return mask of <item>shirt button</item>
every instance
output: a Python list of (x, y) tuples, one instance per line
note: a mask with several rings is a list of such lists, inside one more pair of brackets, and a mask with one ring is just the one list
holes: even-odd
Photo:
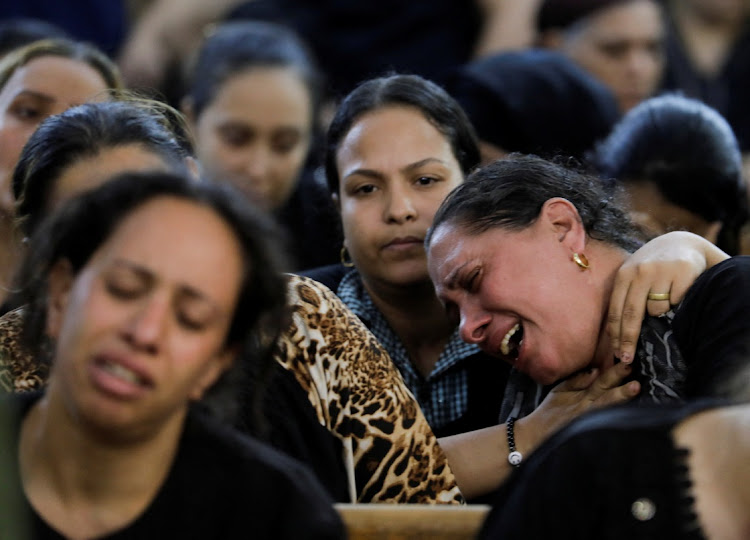
[(656, 510), (655, 504), (649, 498), (641, 498), (632, 503), (631, 509), (631, 513), (638, 521), (648, 521), (654, 517)]

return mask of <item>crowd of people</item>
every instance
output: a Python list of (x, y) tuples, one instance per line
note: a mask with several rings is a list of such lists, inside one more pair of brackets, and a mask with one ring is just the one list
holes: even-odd
[(750, 3), (703, 0), (484, 0), (430, 4), (376, 3), (158, 0), (146, 6), (114, 1), (109, 23), (124, 30), (116, 45), (81, 36), (67, 13), (0, 12), (0, 501), (0, 537), (41, 538), (345, 538), (348, 533), (333, 503), (490, 504), (480, 538), (747, 538), (749, 527), (743, 461), (750, 453), (750, 246), (744, 104)]

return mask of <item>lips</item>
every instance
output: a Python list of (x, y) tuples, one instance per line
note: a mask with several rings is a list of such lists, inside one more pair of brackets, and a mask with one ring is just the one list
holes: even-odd
[(154, 381), (150, 373), (142, 366), (127, 355), (104, 353), (96, 356), (90, 366), (90, 373), (93, 384), (101, 391), (112, 396), (123, 399), (129, 399), (138, 397), (154, 386)]
[(393, 239), (387, 243), (382, 247), (386, 248), (395, 248), (410, 247), (416, 245), (423, 246), (423, 239), (415, 236), (407, 236), (403, 237), (397, 237)]

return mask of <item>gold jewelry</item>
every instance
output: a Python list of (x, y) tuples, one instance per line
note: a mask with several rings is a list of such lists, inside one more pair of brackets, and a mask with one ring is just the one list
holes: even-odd
[(669, 292), (665, 293), (655, 293), (649, 292), (647, 296), (648, 300), (661, 301), (669, 301), (670, 299), (670, 294)]
[(346, 247), (342, 246), (340, 253), (340, 260), (343, 266), (350, 268), (355, 266), (349, 255)]
[(588, 269), (589, 267), (589, 262), (586, 257), (583, 253), (579, 254), (580, 253), (573, 253), (572, 258), (575, 263), (581, 268), (584, 269)]

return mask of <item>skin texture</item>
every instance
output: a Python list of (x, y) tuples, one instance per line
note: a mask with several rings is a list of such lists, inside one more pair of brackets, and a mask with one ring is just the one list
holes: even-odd
[(185, 109), (191, 119), (196, 137), (198, 159), (207, 175), (213, 179), (230, 181), (250, 197), (270, 209), (277, 209), (287, 201), (296, 185), (311, 144), (312, 120), (312, 103), (306, 85), (292, 68), (256, 67), (233, 75), (219, 88), (212, 102), (203, 110), (198, 118), (194, 118), (187, 102)]
[[(76, 277), (72, 276), (68, 265), (60, 263), (51, 277), (51, 295), (48, 333), (58, 341), (48, 402), (61, 398), (68, 416), (82, 427), (123, 439), (154, 437), (167, 424), (181, 423), (189, 400), (198, 399), (228, 365), (229, 357), (224, 344), (242, 279), (243, 269), (239, 246), (230, 228), (210, 210), (182, 200), (162, 197), (144, 204), (128, 216)], [(138, 375), (135, 382), (106, 368), (106, 363), (115, 364)]]
[(95, 156), (83, 159), (73, 164), (63, 171), (55, 181), (48, 202), (47, 212), (51, 212), (76, 195), (99, 186), (105, 181), (115, 175), (128, 171), (167, 170), (168, 166), (160, 156), (137, 144), (129, 144), (106, 149)]
[(656, 185), (648, 181), (638, 182), (628, 181), (623, 184), (627, 192), (629, 205), (631, 212), (631, 218), (643, 229), (645, 238), (650, 238), (670, 231), (681, 230), (690, 231), (703, 237), (715, 244), (722, 226), (722, 221), (709, 222), (700, 216), (667, 200), (660, 192)]
[[(575, 207), (564, 199), (555, 198), (546, 202), (538, 219), (529, 227), (515, 232), (495, 227), (477, 234), (469, 234), (460, 226), (445, 222), (438, 227), (430, 245), (430, 271), (439, 297), (449, 312), (460, 319), (460, 333), (463, 340), (475, 344), (487, 353), (504, 359), (542, 384), (551, 384), (591, 365), (608, 367), (612, 364), (608, 338), (603, 326), (613, 277), (628, 253), (588, 239)], [(502, 341), (517, 323), (524, 332), (518, 358), (501, 353)], [(595, 264), (584, 271), (572, 261), (572, 253), (585, 253)]]
[[(75, 276), (66, 260), (59, 261), (51, 272), (47, 331), (57, 342), (48, 390), (23, 419), (19, 449), (21, 478), (26, 496), (44, 520), (68, 538), (101, 537), (130, 523), (150, 504), (165, 479), (175, 455), (189, 400), (198, 399), (229, 365), (234, 355), (225, 343), (244, 273), (241, 249), (232, 229), (212, 210), (175, 197), (157, 197), (132, 211)], [(91, 471), (106, 471), (92, 476)]]
[(559, 40), (559, 48), (613, 91), (621, 110), (625, 112), (644, 99), (651, 96), (657, 89), (664, 67), (663, 46), (664, 30), (659, 7), (651, 0), (634, 0), (595, 12), (581, 22), (581, 27), (569, 30)]
[(51, 56), (43, 56), (34, 59), (17, 69), (0, 91), (0, 211), (8, 215), (13, 215), (13, 199), (10, 187), (11, 177), (22, 148), (39, 123), (49, 116), (60, 113), (72, 106), (89, 101), (106, 99), (106, 83), (99, 73), (86, 63), (61, 57)]
[[(423, 242), (437, 208), (451, 189), (463, 181), (461, 170), (448, 141), (417, 109), (399, 106), (390, 106), (363, 115), (353, 126), (342, 142), (336, 159), (341, 181), (338, 199), (345, 238), (344, 243), (368, 286), (375, 289), (392, 284), (398, 286), (429, 281)], [(391, 136), (398, 133), (398, 144), (394, 144)]]

